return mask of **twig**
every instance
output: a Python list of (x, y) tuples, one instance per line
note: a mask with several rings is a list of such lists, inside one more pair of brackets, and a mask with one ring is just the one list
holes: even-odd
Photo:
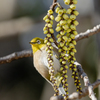
[(50, 10), (51, 8), (54, 12), (55, 6), (57, 5), (56, 1), (57, 3), (57, 0), (53, 0), (53, 2), (51, 6), (50, 5)]
[[(70, 93), (68, 100), (70, 100), (81, 99), (83, 97), (87, 96), (89, 93), (88, 87), (85, 87), (82, 91), (84, 92), (81, 94), (77, 93), (79, 92), (75, 92), (71, 94)], [(93, 90), (99, 86), (100, 84), (100, 79), (98, 80), (91, 85), (93, 88)], [(49, 99), (52, 100), (63, 100), (65, 99), (61, 96), (53, 96)], [(97, 99), (93, 99), (91, 100), (95, 100)]]
[[(57, 0), (53, 0), (53, 2), (51, 6), (50, 5), (50, 9), (54, 11), (57, 4)], [(58, 44), (55, 38), (54, 34), (51, 35), (51, 36), (53, 39), (56, 46), (58, 46)]]
[(32, 50), (22, 50), (24, 51), (16, 52), (15, 52), (9, 55), (2, 57), (0, 57), (0, 64), (7, 63), (9, 63), (14, 60), (26, 57), (32, 57), (33, 53), (32, 55)]
[(77, 68), (79, 75), (83, 80), (84, 82), (84, 86), (88, 86), (89, 80), (87, 75), (82, 68), (81, 64), (80, 64), (77, 62), (73, 63), (77, 66)]
[(92, 100), (97, 100), (97, 98), (96, 98), (94, 93), (93, 90), (93, 86), (90, 84), (88, 76), (86, 74), (82, 68), (81, 64), (80, 64), (77, 62), (75, 62), (76, 65), (80, 76), (84, 81), (84, 85), (87, 86), (88, 90), (89, 96), (91, 99)]
[(87, 38), (90, 36), (91, 36), (100, 32), (100, 24), (96, 26), (92, 29), (88, 29), (86, 32), (78, 34), (75, 38), (76, 41), (78, 41), (82, 39)]

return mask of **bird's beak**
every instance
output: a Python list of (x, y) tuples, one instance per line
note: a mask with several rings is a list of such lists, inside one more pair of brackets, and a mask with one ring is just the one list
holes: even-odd
[(29, 42), (29, 44), (36, 44), (38, 42)]

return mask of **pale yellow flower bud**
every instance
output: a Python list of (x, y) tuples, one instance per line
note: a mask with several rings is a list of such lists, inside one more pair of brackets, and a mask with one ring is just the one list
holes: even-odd
[(60, 59), (60, 62), (62, 62), (62, 59)]
[(46, 30), (45, 29), (44, 34), (47, 34), (49, 32)]
[(64, 2), (67, 6), (68, 5), (70, 4), (70, 0), (64, 0)]
[(72, 30), (76, 30), (76, 26), (75, 25), (71, 25), (70, 27)]
[(73, 31), (73, 34), (76, 35), (78, 34), (77, 31)]
[(45, 20), (49, 17), (48, 16), (49, 15), (44, 16), (43, 20)]
[(77, 4), (77, 0), (72, 0), (73, 4)]
[(58, 38), (57, 41), (60, 42), (61, 40), (61, 38)]
[(60, 23), (57, 23), (57, 26), (60, 26)]
[(77, 19), (76, 18), (76, 16), (74, 15), (70, 15), (70, 19), (73, 20)]
[(70, 33), (67, 33), (66, 36), (69, 37), (70, 35)]
[(53, 20), (54, 20), (54, 16), (52, 15), (50, 15), (50, 19)]
[(53, 49), (53, 46), (49, 46), (50, 49)]
[(72, 51), (76, 53), (77, 52), (76, 49), (72, 49)]
[(56, 34), (58, 35), (55, 37), (59, 38), (60, 36), (60, 34)]
[(61, 8), (58, 12), (59, 15), (62, 15), (63, 14), (63, 10)]
[(44, 39), (44, 43), (47, 43), (49, 41), (46, 39)]
[(53, 21), (51, 20), (50, 19), (50, 24), (54, 25), (53, 24)]
[(71, 3), (70, 7), (72, 10), (76, 9), (76, 5), (72, 4)]
[(73, 60), (76, 61), (76, 59), (77, 58), (73, 57)]
[(47, 34), (47, 37), (51, 37), (51, 34)]
[(63, 14), (63, 18), (66, 20), (69, 18), (67, 14)]
[(69, 36), (73, 39), (75, 39), (75, 35), (72, 34)]
[(68, 37), (67, 42), (70, 42), (71, 40), (71, 38), (69, 38)]
[(66, 42), (68, 39), (68, 37), (67, 36), (63, 36), (63, 38)]
[(67, 9), (66, 13), (69, 14), (71, 14), (72, 10), (73, 9), (68, 8), (70, 9)]
[(66, 61), (62, 61), (62, 64), (66, 64)]
[(60, 69), (62, 72), (63, 68), (63, 67), (61, 67)]
[(45, 22), (49, 23), (51, 21), (48, 19), (46, 19)]
[(62, 50), (63, 49), (59, 49), (58, 52), (61, 52)]
[(47, 45), (51, 45), (51, 43), (49, 42), (47, 42)]
[(58, 6), (55, 11), (57, 14), (60, 9)]
[(70, 52), (71, 55), (74, 56), (74, 52)]
[(61, 31), (60, 34), (63, 35), (65, 34), (65, 31)]
[(66, 9), (63, 9), (63, 13), (66, 13)]
[[(67, 77), (69, 76), (65, 75), (66, 78), (69, 78)], [(67, 70), (65, 70), (66, 72), (67, 74)]]
[(50, 33), (54, 33), (54, 30), (53, 29), (49, 29)]
[(65, 65), (65, 68), (68, 69), (68, 67), (69, 66)]
[[(67, 74), (67, 70), (63, 70), (64, 75), (66, 72)], [(66, 77), (66, 76), (67, 75), (63, 76)]]
[(45, 27), (44, 26), (43, 31), (47, 30), (47, 27)]
[(66, 24), (68, 22), (65, 20), (61, 20), (60, 23), (61, 26)]
[(51, 43), (52, 41), (53, 43), (53, 39), (52, 38), (49, 39)]
[(79, 23), (79, 22), (75, 20), (74, 22), (73, 20), (73, 23), (76, 27)]
[(62, 29), (61, 28), (60, 26), (57, 26), (55, 30), (58, 32)]
[(46, 47), (46, 52), (48, 49), (48, 47)]
[(65, 50), (67, 50), (67, 47), (65, 46), (62, 48)]
[(76, 45), (76, 41), (74, 40), (71, 42), (75, 45)]
[(45, 26), (46, 27), (49, 25), (46, 23)]
[(48, 10), (48, 12), (50, 15), (54, 13), (53, 12), (50, 8), (50, 10)]
[(64, 55), (65, 57), (65, 53), (61, 53), (62, 58)]
[(56, 22), (59, 22), (61, 19), (60, 15), (59, 17), (58, 15), (55, 19)]
[(70, 19), (68, 19), (67, 22), (67, 24), (70, 24), (72, 20)]
[(75, 46), (71, 43), (69, 43), (69, 47), (71, 48), (75, 48)]
[(80, 15), (79, 14), (79, 12), (75, 10), (74, 12), (73, 10), (73, 14), (76, 16)]
[(64, 43), (62, 42), (60, 42), (60, 46), (63, 47), (64, 45)]
[(52, 24), (48, 24), (48, 27), (51, 28), (52, 26)]
[(71, 60), (71, 63), (74, 64), (74, 62), (75, 61)]
[(66, 30), (70, 27), (67, 25), (63, 25), (65, 26), (62, 26), (64, 30)]
[(71, 29), (70, 28), (66, 30), (67, 33), (71, 32)]
[(51, 53), (51, 50), (47, 50), (48, 53)]

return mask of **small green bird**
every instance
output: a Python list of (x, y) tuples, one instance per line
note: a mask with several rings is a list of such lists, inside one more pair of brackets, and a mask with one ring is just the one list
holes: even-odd
[[(50, 82), (50, 78), (49, 69), (47, 57), (46, 44), (45, 45), (44, 40), (38, 37), (34, 38), (30, 41), (31, 47), (32, 45), (33, 55), (33, 59), (34, 65), (36, 69), (51, 85), (54, 85)], [(59, 91), (60, 96), (62, 94), (66, 94), (62, 86), (60, 79), (60, 66), (61, 68), (60, 63), (58, 58), (59, 58), (58, 48), (57, 50), (56, 46), (53, 45), (53, 57), (54, 65), (53, 66), (54, 70), (54, 74), (58, 77), (55, 79), (57, 79), (56, 83), (58, 84), (59, 88), (58, 87)]]

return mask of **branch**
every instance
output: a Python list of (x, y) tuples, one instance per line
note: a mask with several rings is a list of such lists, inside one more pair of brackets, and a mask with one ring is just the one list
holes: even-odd
[(53, 0), (53, 2), (51, 6), (50, 5), (50, 10), (51, 8), (54, 12), (55, 7), (57, 4), (57, 0)]
[(77, 67), (78, 73), (79, 71), (79, 76), (83, 79), (85, 87), (86, 85), (88, 89), (89, 98), (92, 100), (97, 100), (97, 98), (96, 98), (94, 93), (93, 90), (93, 86), (90, 84), (88, 76), (86, 74), (82, 68), (81, 64), (80, 64), (77, 62), (75, 62), (75, 64)]
[(94, 28), (89, 30), (89, 28), (86, 32), (78, 34), (75, 38), (76, 41), (78, 41), (82, 39), (87, 38), (90, 36), (91, 36), (100, 32), (100, 24), (94, 27)]
[(22, 50), (24, 51), (16, 52), (15, 52), (9, 55), (2, 57), (0, 57), (0, 64), (7, 63), (9, 63), (14, 60), (26, 57), (32, 57), (33, 53), (32, 55), (32, 50)]
[[(83, 97), (87, 96), (89, 93), (88, 87), (86, 87), (83, 89), (83, 93), (81, 94), (77, 93), (79, 92), (75, 92), (71, 94), (70, 93), (68, 100), (70, 100), (81, 99)], [(99, 86), (100, 84), (100, 79), (99, 79), (91, 85), (93, 88), (93, 90)], [(61, 96), (53, 96), (49, 99), (52, 100), (63, 100), (65, 99)], [(95, 100), (97, 99), (93, 99), (91, 100)]]
[[(17, 59), (15, 58), (19, 59), (19, 58), (27, 57), (31, 57), (32, 56), (32, 52), (28, 52), (31, 50), (23, 50), (25, 51), (16, 52), (9, 55), (4, 57), (0, 57), (0, 64), (11, 62), (12, 61)], [(86, 38), (90, 36), (98, 33), (99, 31), (100, 33), (100, 25), (95, 26), (94, 28), (83, 33), (78, 34), (75, 38), (76, 41), (78, 41), (82, 39)], [(20, 55), (18, 57), (14, 56), (14, 54), (15, 56), (17, 52), (17, 55)], [(9, 59), (10, 56), (10, 61)], [(90, 32), (90, 33), (89, 34), (89, 32)], [(20, 57), (20, 56), (21, 56), (22, 57)]]

